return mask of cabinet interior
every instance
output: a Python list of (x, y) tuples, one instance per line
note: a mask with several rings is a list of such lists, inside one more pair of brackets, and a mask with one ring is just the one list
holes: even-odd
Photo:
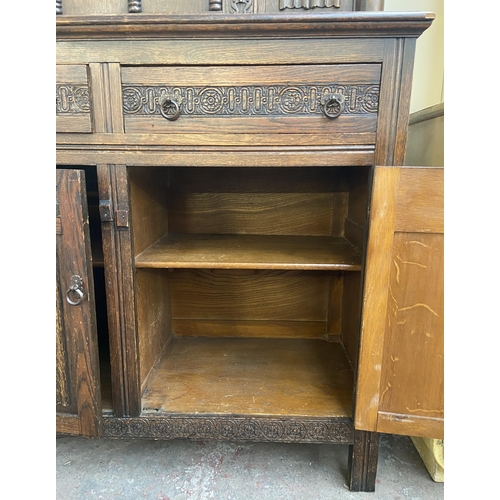
[(361, 274), (371, 167), (250, 168), (128, 167), (130, 194), (131, 225), (135, 258), (135, 288), (142, 401), (142, 413), (204, 413), (255, 415), (352, 416), (352, 397), (358, 346), (361, 293)]

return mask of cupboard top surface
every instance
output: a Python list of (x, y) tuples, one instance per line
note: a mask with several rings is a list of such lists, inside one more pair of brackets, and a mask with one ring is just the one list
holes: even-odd
[(308, 34), (317, 37), (339, 37), (352, 36), (357, 38), (372, 36), (382, 37), (391, 36), (402, 36), (417, 37), (429, 27), (435, 17), (433, 13), (421, 12), (339, 12), (335, 13), (307, 14), (306, 16), (281, 14), (257, 14), (233, 15), (229, 14), (205, 15), (110, 15), (88, 16), (56, 16), (56, 37), (61, 38), (84, 38), (88, 37), (110, 39), (152, 37), (167, 38), (172, 36), (191, 37), (195, 31), (197, 37), (232, 37), (244, 35), (253, 36), (301, 35)]

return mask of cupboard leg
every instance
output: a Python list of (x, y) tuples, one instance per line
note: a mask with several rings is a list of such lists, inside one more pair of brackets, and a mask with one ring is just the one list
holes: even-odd
[(351, 491), (357, 491), (371, 492), (375, 491), (375, 487), (378, 458), (378, 452), (379, 434), (375, 432), (354, 431), (354, 444), (349, 447), (349, 486)]

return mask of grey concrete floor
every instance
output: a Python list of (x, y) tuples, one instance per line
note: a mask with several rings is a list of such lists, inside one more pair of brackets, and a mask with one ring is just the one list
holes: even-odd
[(90, 439), (73, 437), (58, 437), (56, 445), (56, 488), (58, 500), (110, 499), (185, 500), (384, 500), (444, 500), (444, 483), (434, 483), (409, 437), (381, 434), (376, 493), (353, 493), (346, 487), (348, 446), (342, 445), (251, 443), (230, 443), (173, 441)]

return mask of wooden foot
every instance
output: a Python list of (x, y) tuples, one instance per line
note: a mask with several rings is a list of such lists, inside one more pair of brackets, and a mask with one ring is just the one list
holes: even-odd
[(354, 444), (349, 447), (349, 486), (351, 491), (375, 492), (375, 487), (378, 458), (378, 448), (379, 436), (377, 432), (354, 431)]

